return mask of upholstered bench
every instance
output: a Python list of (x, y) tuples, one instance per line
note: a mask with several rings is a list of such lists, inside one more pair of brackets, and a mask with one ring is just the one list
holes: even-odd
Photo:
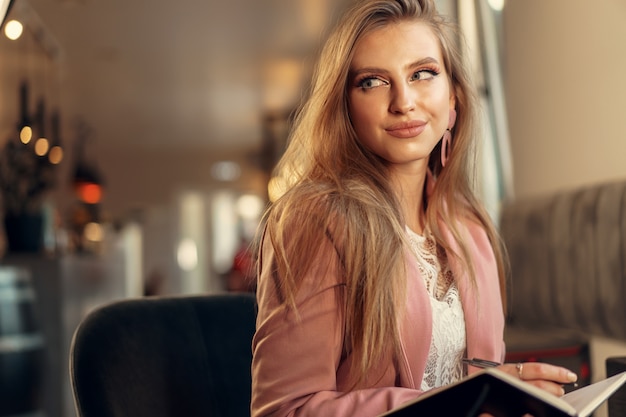
[(504, 204), (501, 213), (500, 229), (510, 257), (511, 275), (509, 294), (509, 312), (505, 338), (509, 360), (543, 360), (567, 366), (577, 370), (585, 383), (589, 381), (590, 374), (589, 343), (592, 337), (597, 336), (626, 341), (626, 240), (626, 181), (616, 181), (556, 192), (549, 195), (512, 201)]

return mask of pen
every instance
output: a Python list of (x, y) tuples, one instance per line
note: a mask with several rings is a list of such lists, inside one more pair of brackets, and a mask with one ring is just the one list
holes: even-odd
[(480, 368), (484, 368), (495, 367), (501, 365), (501, 363), (496, 362), (478, 358), (464, 358), (462, 359), (463, 363), (474, 366)]
[[(496, 362), (484, 359), (476, 358), (462, 358), (462, 363), (470, 365), (480, 368), (484, 368), (495, 367), (501, 365), (501, 363)], [(573, 382), (571, 383), (565, 383), (560, 385), (565, 386), (570, 386), (575, 388), (579, 386), (577, 382)]]

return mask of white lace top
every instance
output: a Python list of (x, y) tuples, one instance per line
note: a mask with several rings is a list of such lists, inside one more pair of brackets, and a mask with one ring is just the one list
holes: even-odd
[(458, 289), (448, 265), (447, 258), (444, 251), (437, 246), (433, 238), (426, 232), (424, 237), (407, 228), (412, 248), (418, 260), (418, 267), (424, 279), (427, 291), (429, 292), (432, 310), (432, 339), (421, 387), (423, 391), (447, 385), (462, 378), (464, 370), (462, 359), (466, 346), (465, 320)]

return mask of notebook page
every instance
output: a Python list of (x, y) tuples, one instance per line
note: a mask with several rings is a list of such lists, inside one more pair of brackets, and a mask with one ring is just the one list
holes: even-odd
[(626, 371), (595, 383), (570, 392), (560, 397), (576, 409), (579, 417), (586, 417), (588, 416), (626, 382)]

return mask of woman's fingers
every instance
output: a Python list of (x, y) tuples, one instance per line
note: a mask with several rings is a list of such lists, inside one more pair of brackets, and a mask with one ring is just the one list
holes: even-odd
[(559, 396), (563, 395), (564, 391), (562, 385), (575, 382), (578, 376), (570, 370), (559, 366), (538, 362), (524, 362), (522, 363), (507, 363), (500, 366), (499, 369), (519, 378), (549, 392)]
[(561, 384), (546, 380), (524, 380), (524, 381), (556, 396), (560, 396), (564, 395), (565, 391)]

